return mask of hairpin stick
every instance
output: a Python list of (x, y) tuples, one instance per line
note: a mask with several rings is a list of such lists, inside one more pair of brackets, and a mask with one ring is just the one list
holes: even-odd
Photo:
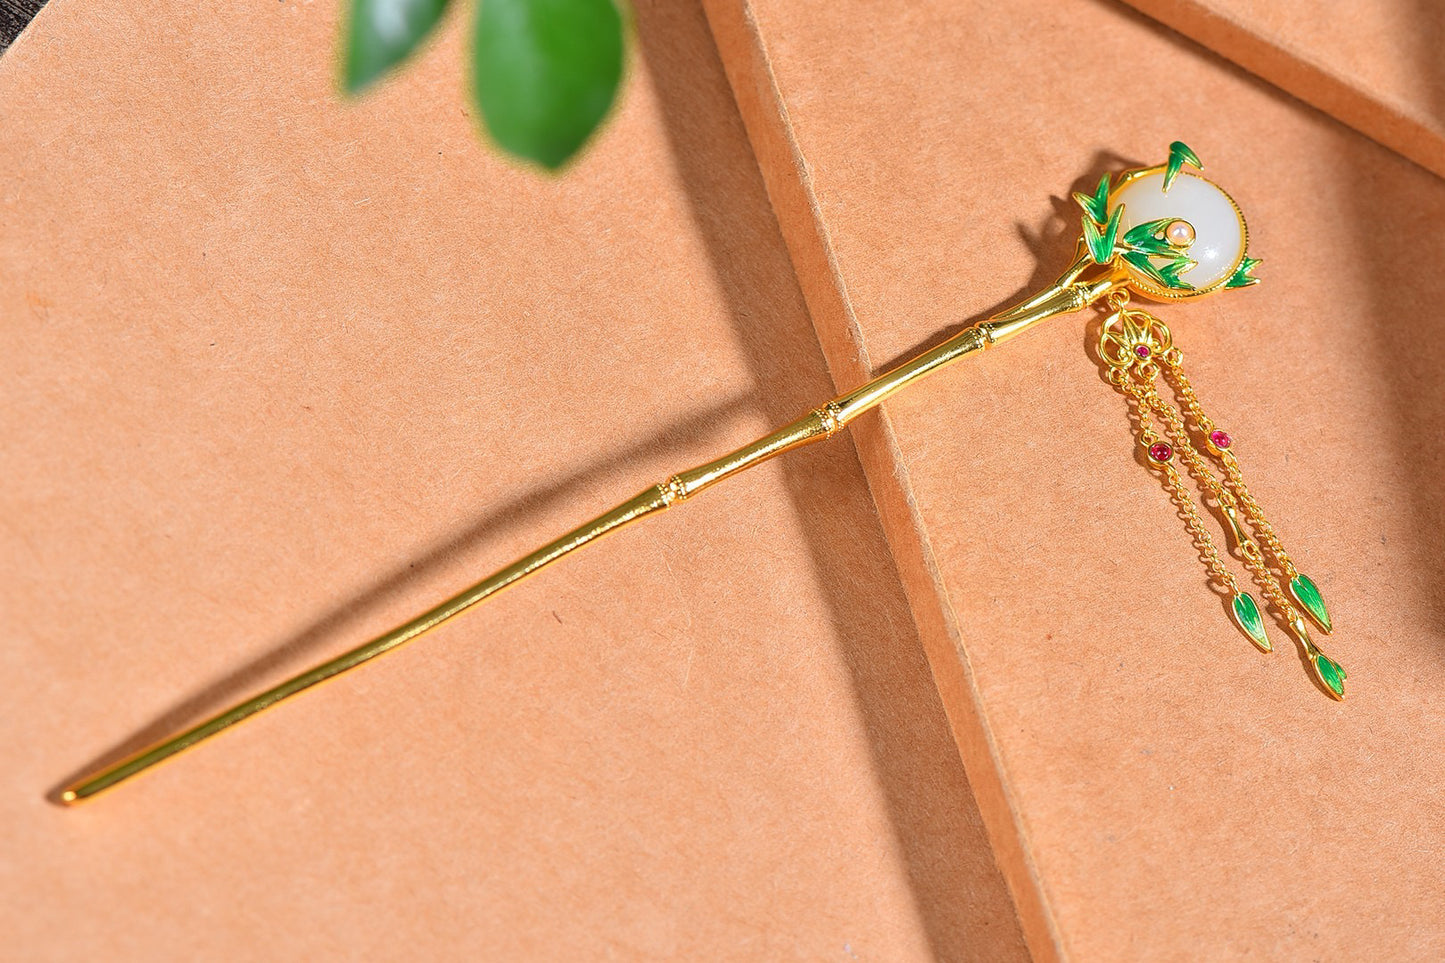
[(775, 431), (716, 460), (682, 471), (523, 557), (457, 595), (379, 637), (289, 679), (147, 749), (142, 750), (66, 788), (60, 798), (68, 804), (88, 799), (266, 709), (403, 645), (605, 535), (687, 499), (720, 482), (787, 451), (830, 438), (858, 417), (904, 388), (966, 356), (991, 348), (1053, 317), (1083, 309), (1102, 300), (1126, 298), (1131, 291), (1160, 300), (1186, 298), (1252, 282), (1247, 270), (1256, 263), (1244, 255), (1244, 222), (1229, 196), (1201, 177), (1181, 174), (1184, 163), (1199, 167), (1197, 156), (1176, 142), (1165, 165), (1124, 173), (1114, 185), (1106, 174), (1094, 195), (1075, 195), (1085, 210), (1076, 259), (1052, 285), (1021, 303), (975, 325)]

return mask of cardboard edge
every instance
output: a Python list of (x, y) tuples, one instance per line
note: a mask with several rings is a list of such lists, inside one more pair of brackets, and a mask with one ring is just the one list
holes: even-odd
[(1445, 178), (1445, 131), (1411, 114), (1404, 106), (1380, 99), (1355, 85), (1347, 75), (1333, 71), (1331, 65), (1315, 62), (1306, 52), (1290, 48), (1283, 41), (1256, 32), (1247, 24), (1219, 12), (1200, 0), (1124, 0), (1129, 6), (1189, 40), (1200, 45), (1437, 175)]
[[(982, 816), (994, 856), (1012, 896), (1017, 923), (1030, 955), (1041, 963), (1063, 959), (1061, 939), (1030, 852), (1027, 839), (959, 633), (909, 487), (907, 473), (885, 411), (866, 415), (851, 426), (860, 461), (910, 604), (951, 729)], [(855, 386), (873, 375), (860, 329), (830, 245), (818, 198), (813, 193), (806, 160), (798, 147), (764, 40), (748, 0), (705, 0), (703, 4), (834, 383), (841, 390)]]

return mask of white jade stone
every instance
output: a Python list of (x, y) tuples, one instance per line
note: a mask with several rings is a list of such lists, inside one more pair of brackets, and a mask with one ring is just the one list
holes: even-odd
[(1207, 289), (1227, 279), (1243, 258), (1246, 240), (1244, 223), (1236, 207), (1226, 194), (1207, 179), (1185, 172), (1178, 173), (1167, 194), (1163, 193), (1163, 172), (1157, 172), (1137, 178), (1118, 190), (1112, 198), (1114, 204), (1122, 203), (1125, 209), (1121, 217), (1120, 236), (1136, 225), (1162, 218), (1179, 218), (1189, 222), (1195, 230), (1195, 241), (1183, 252), (1197, 264), (1179, 275), (1198, 290)]

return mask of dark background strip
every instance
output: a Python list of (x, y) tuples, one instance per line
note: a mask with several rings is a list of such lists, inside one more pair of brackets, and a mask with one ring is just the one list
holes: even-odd
[(30, 21), (44, 4), (46, 0), (0, 0), (0, 52), (4, 51)]

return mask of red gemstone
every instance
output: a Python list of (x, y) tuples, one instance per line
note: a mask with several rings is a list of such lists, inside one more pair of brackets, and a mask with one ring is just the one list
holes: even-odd
[(1149, 358), (1151, 354), (1151, 350), (1149, 346), (1145, 344), (1140, 344), (1136, 346), (1135, 351), (1136, 355), (1141, 359), (1145, 359)]
[(1148, 448), (1149, 457), (1155, 462), (1161, 464), (1169, 462), (1173, 454), (1173, 449), (1169, 444), (1162, 442), (1157, 442)]
[(1230, 448), (1232, 444), (1232, 439), (1225, 431), (1216, 429), (1210, 433), (1209, 438), (1214, 447), (1220, 450), (1225, 450)]

